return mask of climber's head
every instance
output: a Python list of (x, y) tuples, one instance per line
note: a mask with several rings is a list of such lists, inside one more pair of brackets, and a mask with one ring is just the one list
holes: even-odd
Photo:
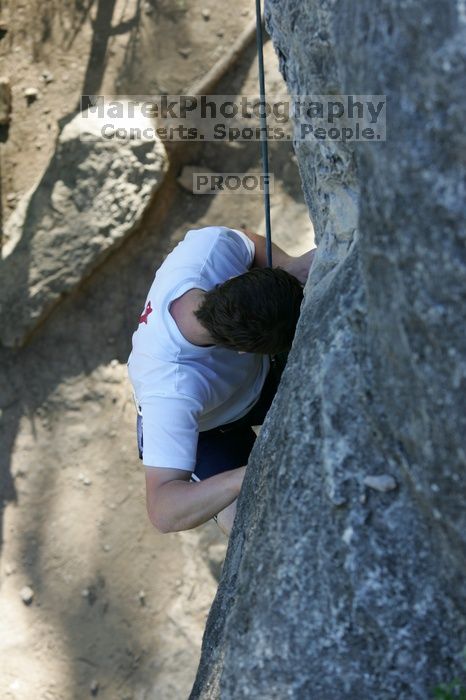
[(200, 306), (194, 313), (201, 324), (209, 333), (216, 345), (238, 351), (272, 355), (290, 349), (299, 315), (303, 294), (303, 287), (296, 278), (281, 268), (254, 268), (244, 273), (232, 278), (207, 292)]

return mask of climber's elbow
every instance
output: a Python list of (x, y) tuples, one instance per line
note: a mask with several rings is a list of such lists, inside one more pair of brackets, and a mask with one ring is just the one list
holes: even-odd
[(150, 521), (152, 525), (159, 533), (163, 534), (167, 534), (174, 531), (172, 524), (168, 521), (160, 511), (152, 505), (147, 504), (147, 513)]
[(185, 481), (189, 479), (191, 472), (175, 469), (160, 467), (146, 467), (146, 507), (148, 516), (151, 523), (158, 532), (165, 534), (181, 530), (176, 520), (176, 516), (178, 505), (179, 488), (173, 486), (173, 484), (182, 482), (185, 487)]

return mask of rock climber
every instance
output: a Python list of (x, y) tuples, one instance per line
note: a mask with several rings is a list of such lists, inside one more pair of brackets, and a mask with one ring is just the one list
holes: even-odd
[(315, 248), (298, 257), (291, 257), (274, 244), (272, 248), (273, 268), (267, 268), (266, 238), (250, 231), (213, 226), (190, 231), (168, 256), (157, 271), (133, 337), (128, 369), (136, 400), (138, 449), (145, 468), (147, 512), (152, 523), (162, 533), (191, 529), (213, 518), (226, 535), (230, 532), (247, 463), (256, 435), (251, 426), (261, 425), (274, 397), (280, 377), (280, 365), (291, 346), (303, 296), (303, 287), (313, 261)]

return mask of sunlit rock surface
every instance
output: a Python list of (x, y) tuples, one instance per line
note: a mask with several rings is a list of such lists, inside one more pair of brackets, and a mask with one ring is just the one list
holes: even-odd
[(305, 195), (315, 227), (320, 254), (309, 278), (301, 318), (283, 381), (250, 460), (219, 590), (208, 620), (199, 672), (190, 698), (233, 700), (238, 698), (316, 700), (428, 700), (438, 685), (464, 676), (461, 660), (466, 641), (466, 495), (464, 483), (466, 460), (466, 340), (464, 312), (466, 298), (465, 113), (466, 14), (462, 3), (389, 0), (339, 3), (325, 0), (270, 0), (266, 5), (267, 22), (290, 94), (386, 94), (388, 99), (388, 131), (386, 143), (309, 142), (296, 144)]
[(167, 167), (167, 157), (162, 142), (155, 138), (144, 138), (144, 129), (150, 136), (151, 121), (141, 114), (128, 118), (101, 118), (96, 114), (83, 113), (76, 116), (61, 132), (55, 152), (39, 183), (21, 201), (5, 227), (5, 243), (0, 261), (0, 343), (6, 346), (21, 345), (26, 337), (62, 297), (73, 289), (138, 225), (154, 194), (163, 180)]

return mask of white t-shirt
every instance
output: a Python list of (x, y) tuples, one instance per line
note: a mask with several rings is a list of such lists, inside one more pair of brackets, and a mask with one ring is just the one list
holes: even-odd
[(245, 415), (258, 399), (270, 366), (268, 356), (251, 353), (243, 354), (216, 346), (206, 347), (196, 346), (185, 339), (169, 311), (169, 304), (193, 287), (208, 291), (216, 285), (247, 271), (254, 260), (254, 244), (244, 233), (224, 227), (216, 226), (190, 231), (167, 257), (157, 272), (147, 297), (138, 327), (132, 338), (133, 348), (128, 361), (129, 375), (143, 418), (143, 465), (150, 467), (168, 467), (194, 471), (195, 467), (198, 433), (233, 421)]

